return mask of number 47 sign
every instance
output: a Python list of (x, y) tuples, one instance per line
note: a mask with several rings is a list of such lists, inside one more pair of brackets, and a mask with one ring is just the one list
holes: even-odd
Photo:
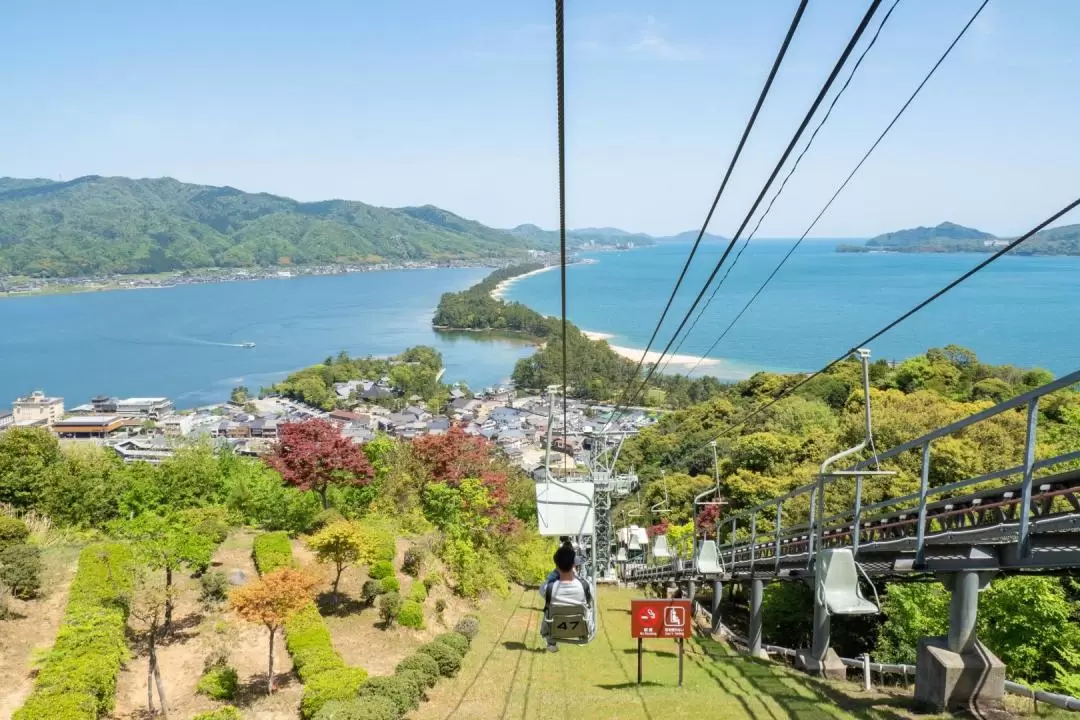
[(648, 638), (662, 639), (664, 638), (677, 639), (679, 647), (679, 685), (682, 686), (683, 668), (683, 640), (692, 636), (692, 608), (690, 599), (655, 600), (651, 599), (632, 599), (631, 604), (631, 629), (632, 637), (638, 639), (638, 684), (642, 682), (642, 665), (643, 639)]

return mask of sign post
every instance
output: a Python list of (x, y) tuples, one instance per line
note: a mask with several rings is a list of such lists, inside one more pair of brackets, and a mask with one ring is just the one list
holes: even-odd
[(638, 684), (642, 683), (643, 638), (668, 638), (677, 640), (679, 648), (679, 687), (683, 684), (684, 639), (691, 637), (692, 629), (692, 608), (690, 599), (655, 600), (651, 599), (632, 599), (631, 604), (631, 627), (632, 637), (638, 639)]

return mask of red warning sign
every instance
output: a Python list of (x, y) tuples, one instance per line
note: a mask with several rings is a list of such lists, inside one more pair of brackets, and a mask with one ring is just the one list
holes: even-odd
[(690, 599), (655, 600), (649, 599), (633, 599), (631, 607), (631, 630), (633, 638), (690, 638), (692, 634), (692, 622)]

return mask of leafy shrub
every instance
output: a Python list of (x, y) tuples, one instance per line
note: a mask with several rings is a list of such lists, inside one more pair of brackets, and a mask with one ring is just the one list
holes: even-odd
[(442, 583), (442, 577), (440, 573), (436, 571), (431, 571), (426, 574), (423, 580), (423, 584), (429, 593), (434, 586), (435, 587)]
[(259, 574), (265, 574), (279, 568), (293, 566), (292, 549), (288, 534), (284, 532), (271, 532), (262, 534), (256, 537), (253, 543), (253, 559)]
[(410, 588), (409, 599), (413, 601), (421, 604), (427, 600), (428, 593), (424, 585), (421, 583), (414, 582)]
[(320, 711), (314, 716), (314, 720), (398, 720), (400, 716), (397, 707), (391, 699), (376, 696), (346, 700), (336, 700), (326, 703)]
[(191, 720), (241, 720), (242, 717), (238, 709), (232, 706), (226, 706), (219, 709), (200, 713)]
[(197, 687), (197, 692), (217, 700), (230, 700), (234, 698), (238, 688), (238, 675), (236, 670), (223, 663), (216, 663), (206, 670), (198, 682)]
[(415, 687), (412, 683), (397, 676), (371, 677), (364, 685), (360, 687), (357, 694), (359, 698), (374, 697), (383, 697), (392, 701), (401, 716), (418, 707), (420, 697), (417, 693)]
[(462, 596), (470, 598), (477, 598), (487, 591), (493, 591), (501, 596), (505, 596), (509, 590), (508, 582), (501, 569), (502, 561), (492, 550), (483, 547), (477, 548), (469, 539), (457, 538), (448, 541), (443, 548), (443, 558), (453, 574), (455, 582), (455, 591)]
[(361, 597), (364, 602), (370, 606), (374, 604), (378, 596), (383, 594), (382, 583), (378, 580), (366, 580), (362, 586)]
[(462, 655), (450, 646), (439, 642), (430, 642), (418, 648), (417, 652), (429, 655), (434, 658), (439, 665), (440, 675), (447, 677), (451, 677), (457, 673), (460, 668), (462, 659)]
[(343, 667), (338, 669), (330, 670), (314, 677), (314, 679), (305, 682), (300, 710), (302, 718), (309, 719), (316, 715), (328, 702), (338, 700), (348, 700), (356, 697), (358, 691), (367, 679), (368, 675), (364, 669), (357, 667)]
[(84, 547), (70, 592), (63, 622), (52, 650), (45, 656), (32, 693), (23, 708), (14, 715), (13, 720), (93, 719), (112, 710), (120, 664), (128, 655), (125, 639), (128, 601), (131, 593), (134, 564), (130, 548), (120, 544), (96, 544)]
[(449, 646), (463, 656), (468, 652), (470, 645), (470, 641), (463, 634), (455, 632), (450, 632), (441, 634), (434, 639), (434, 642), (440, 642)]
[(326, 672), (345, 668), (344, 662), (333, 646), (329, 630), (314, 603), (310, 603), (291, 617), (285, 624), (285, 633), (286, 647), (292, 658), (294, 667), (303, 682), (307, 683)]
[(438, 598), (435, 603), (435, 610), (437, 615), (441, 616), (444, 612), (447, 606), (446, 600), (442, 598)]
[(421, 653), (417, 653), (406, 658), (400, 662), (395, 669), (395, 673), (415, 672), (423, 678), (427, 687), (433, 687), (440, 676), (440, 668), (438, 663), (432, 656)]
[(394, 570), (393, 565), (388, 561), (383, 560), (375, 562), (371, 565), (368, 571), (369, 577), (376, 580), (380, 580), (394, 575)]
[(380, 618), (386, 628), (390, 628), (402, 606), (402, 602), (400, 596), (397, 592), (389, 592), (384, 594), (379, 598), (378, 605)]
[(395, 672), (395, 676), (400, 678), (405, 682), (409, 684), (415, 696), (421, 701), (425, 698), (427, 687), (427, 678), (424, 674), (417, 670), (406, 670), (399, 672)]
[(383, 593), (388, 593), (392, 592), (397, 593), (400, 591), (400, 582), (398, 578), (394, 576), (387, 577), (380, 580), (380, 586)]
[(35, 597), (40, 588), (42, 565), (40, 549), (35, 546), (21, 544), (8, 546), (0, 551), (0, 583), (7, 587), (13, 596), (25, 600)]
[(418, 548), (410, 547), (405, 551), (401, 571), (414, 578), (419, 576), (422, 569), (423, 559), (423, 554)]
[(507, 573), (510, 579), (519, 584), (534, 587), (541, 584), (551, 569), (552, 545), (549, 538), (533, 536), (518, 542), (512, 543), (505, 554)]
[(27, 539), (29, 535), (29, 529), (25, 523), (16, 518), (0, 514), (0, 550), (10, 545), (15, 545), (24, 543)]
[(211, 539), (214, 545), (221, 544), (227, 538), (230, 526), (227, 509), (220, 507), (201, 507), (185, 510), (180, 513), (193, 528), (198, 535)]
[(228, 599), (229, 582), (225, 573), (219, 570), (214, 570), (203, 574), (200, 578), (200, 593), (199, 602), (204, 609), (212, 609), (218, 607)]
[(469, 614), (463, 617), (455, 624), (453, 631), (462, 635), (471, 643), (478, 633), (480, 629), (479, 619), (474, 615)]
[(420, 629), (424, 627), (423, 610), (419, 603), (412, 600), (408, 600), (403, 603), (396, 617), (398, 623), (403, 626), (415, 629)]

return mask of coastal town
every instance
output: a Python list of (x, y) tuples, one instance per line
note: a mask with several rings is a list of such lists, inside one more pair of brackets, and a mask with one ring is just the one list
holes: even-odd
[(449, 402), (442, 408), (431, 408), (418, 395), (400, 399), (408, 403), (396, 411), (375, 403), (396, 397), (399, 392), (387, 377), (335, 383), (338, 407), (330, 412), (275, 393), (256, 398), (234, 391), (232, 401), (178, 411), (169, 398), (97, 396), (82, 404), (68, 408), (65, 399), (36, 390), (13, 401), (10, 410), (0, 410), (0, 433), (15, 427), (41, 427), (49, 430), (64, 444), (91, 443), (109, 448), (126, 462), (161, 463), (186, 445), (203, 442), (243, 455), (262, 456), (271, 450), (283, 424), (318, 418), (332, 424), (341, 435), (360, 445), (381, 434), (406, 439), (447, 433), (453, 427), (488, 440), (511, 461), (538, 478), (543, 477), (550, 412), (552, 426), (551, 453), (559, 456), (550, 462), (557, 472), (569, 472), (588, 463), (586, 436), (607, 426), (609, 432), (631, 434), (657, 421), (657, 412), (631, 408), (609, 425), (615, 407), (567, 400), (565, 430), (561, 402), (551, 403), (549, 395), (520, 395), (512, 385), (490, 387), (474, 393), (455, 385), (451, 387)]

